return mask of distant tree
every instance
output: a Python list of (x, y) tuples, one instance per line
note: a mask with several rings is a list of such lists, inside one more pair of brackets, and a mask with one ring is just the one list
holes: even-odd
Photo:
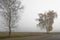
[(45, 28), (48, 34), (51, 30), (52, 32), (53, 27), (52, 29), (52, 26), (54, 22), (54, 18), (57, 17), (56, 11), (55, 13), (53, 10), (43, 14), (41, 12), (39, 15), (39, 19), (36, 19), (39, 21), (38, 26), (42, 28), (41, 29)]
[(58, 17), (57, 16), (56, 11), (55, 13), (53, 9), (51, 12), (50, 10), (47, 14), (48, 20), (48, 24), (49, 28), (48, 26), (48, 32), (52, 30), (52, 26), (54, 22), (54, 18)]
[(15, 0), (0, 0), (0, 9), (1, 9), (0, 13), (2, 16), (2, 18), (3, 16), (5, 20), (3, 21), (5, 21), (7, 25), (5, 26), (8, 26), (9, 30), (9, 36), (10, 38), (12, 28), (16, 28), (15, 27), (17, 23), (19, 15), (18, 17), (18, 12), (20, 9), (20, 12), (22, 8), (23, 10), (23, 6), (21, 6), (21, 1)]

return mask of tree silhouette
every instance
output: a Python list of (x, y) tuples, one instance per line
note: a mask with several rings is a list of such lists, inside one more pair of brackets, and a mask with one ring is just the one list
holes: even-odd
[(18, 10), (24, 9), (23, 8), (23, 6), (21, 6), (21, 1), (15, 0), (0, 0), (0, 9), (3, 11), (0, 11), (0, 13), (4, 18), (5, 20), (3, 21), (5, 21), (7, 25), (5, 26), (8, 26), (9, 30), (9, 36), (10, 38), (12, 28), (15, 28), (18, 20), (19, 15), (18, 17)]
[(54, 18), (58, 17), (57, 16), (56, 11), (55, 13), (52, 9), (52, 11), (47, 11), (49, 12), (42, 14), (41, 12), (39, 15), (39, 19), (36, 19), (39, 21), (38, 26), (42, 28), (40, 29), (44, 29), (45, 28), (48, 34), (51, 30), (52, 32), (53, 27), (52, 29), (52, 26), (54, 22)]

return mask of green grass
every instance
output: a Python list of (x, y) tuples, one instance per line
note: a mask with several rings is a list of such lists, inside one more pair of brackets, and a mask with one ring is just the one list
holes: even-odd
[(22, 37), (33, 36), (29, 34), (14, 34), (16, 35), (11, 35), (12, 39), (14, 36), (14, 38), (17, 37)]
[[(12, 33), (10, 37), (10, 38), (14, 38), (19, 37), (19, 38), (23, 37), (34, 36), (41, 36), (46, 34), (34, 33)], [(3, 34), (0, 33), (0, 39), (7, 38), (9, 38), (7, 33)]]
[[(38, 33), (34, 32), (36, 33), (12, 33), (10, 38), (13, 38), (20, 37), (18, 38), (23, 37), (34, 36), (43, 36), (56, 34), (60, 34), (60, 33), (48, 33), (50, 34), (42, 33)], [(9, 38), (8, 35), (8, 33), (0, 33), (0, 39)]]
[[(32, 36), (31, 34), (11, 34), (10, 38), (23, 37)], [(6, 34), (0, 34), (0, 39), (7, 38), (8, 38), (10, 37)]]

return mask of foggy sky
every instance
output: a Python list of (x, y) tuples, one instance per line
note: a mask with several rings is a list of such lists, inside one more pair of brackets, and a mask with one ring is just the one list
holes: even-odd
[(19, 25), (19, 27), (16, 27), (18, 28), (14, 31), (23, 32), (39, 32), (44, 31), (46, 30), (41, 30), (38, 26), (37, 28), (37, 24), (38, 22), (36, 20), (37, 17), (38, 19), (38, 13), (44, 13), (46, 11), (53, 10), (58, 14), (58, 18), (56, 18), (53, 25), (53, 29), (52, 32), (60, 32), (60, 15), (59, 17), (60, 13), (60, 0), (23, 0), (22, 3), (24, 6), (24, 13), (22, 13), (21, 19)]
[(60, 5), (59, 7), (60, 3), (60, 0), (23, 0), (23, 4), (25, 7), (24, 12), (22, 18), (20, 22), (20, 27), (18, 27), (18, 31), (25, 32), (37, 32), (46, 31), (44, 30), (40, 30), (42, 29), (38, 28), (36, 24), (38, 23), (36, 20), (37, 17), (38, 19), (38, 13), (44, 13), (46, 11), (53, 10), (58, 14), (58, 18), (56, 18), (53, 25), (53, 29), (52, 32), (60, 32), (60, 24), (59, 26), (60, 20), (59, 22), (60, 18), (60, 15), (59, 17), (60, 13)]

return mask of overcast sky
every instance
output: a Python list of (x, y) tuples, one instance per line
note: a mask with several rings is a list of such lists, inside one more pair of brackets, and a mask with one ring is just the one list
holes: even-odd
[(24, 6), (25, 7), (24, 12), (23, 14), (19, 25), (20, 25), (20, 28), (19, 26), (17, 31), (24, 32), (40, 32), (45, 30), (40, 30), (42, 29), (38, 28), (36, 24), (38, 23), (36, 20), (37, 17), (38, 19), (38, 13), (44, 13), (46, 11), (53, 10), (58, 14), (58, 18), (56, 18), (53, 25), (53, 29), (52, 32), (60, 32), (60, 15), (59, 17), (60, 13), (60, 0), (23, 0), (23, 2), (22, 2)]
[(37, 28), (37, 24), (38, 22), (36, 20), (37, 17), (38, 19), (38, 13), (44, 13), (46, 11), (53, 10), (58, 14), (58, 18), (55, 19), (53, 26), (53, 28), (52, 32), (60, 32), (60, 15), (59, 17), (60, 13), (60, 0), (23, 0), (22, 3), (24, 6), (24, 13), (22, 13), (22, 16), (20, 21), (19, 26), (16, 30), (16, 31), (21, 32), (40, 32), (45, 30), (41, 30), (38, 26)]

